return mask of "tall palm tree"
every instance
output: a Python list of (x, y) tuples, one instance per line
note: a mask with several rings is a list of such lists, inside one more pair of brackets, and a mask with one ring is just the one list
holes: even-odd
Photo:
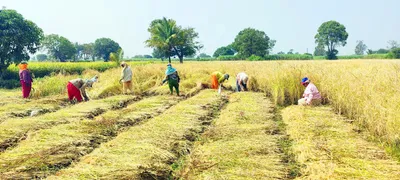
[(153, 21), (150, 26), (148, 30), (151, 34), (151, 37), (144, 43), (146, 43), (148, 47), (157, 48), (164, 51), (168, 57), (169, 59), (170, 64), (171, 62), (171, 58), (169, 58), (175, 54), (173, 54), (175, 46), (178, 42), (176, 41), (180, 40), (177, 37), (180, 32), (181, 28), (176, 25), (176, 21), (175, 21), (171, 19), (166, 19), (165, 17), (162, 19), (158, 19)]

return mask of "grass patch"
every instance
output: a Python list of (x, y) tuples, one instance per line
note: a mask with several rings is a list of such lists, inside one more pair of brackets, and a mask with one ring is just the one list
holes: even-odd
[(151, 119), (141, 125), (132, 127), (128, 130), (120, 134), (113, 140), (102, 145), (92, 153), (82, 158), (80, 162), (67, 169), (60, 171), (54, 176), (49, 177), (49, 179), (121, 179), (165, 179), (169, 177), (171, 171), (170, 166), (181, 155), (187, 152), (190, 145), (188, 138), (192, 132), (198, 132), (202, 130), (201, 120), (208, 116), (217, 107), (222, 103), (220, 96), (217, 96), (215, 91), (206, 90), (193, 97), (181, 102), (168, 110), (161, 115)]
[(230, 102), (213, 124), (201, 137), (199, 141), (195, 143), (194, 148), (191, 154), (185, 158), (184, 162), (179, 162), (181, 167), (175, 165), (175, 174), (178, 179), (281, 179), (285, 177), (285, 168), (282, 162), (282, 155), (277, 144), (281, 135), (276, 133), (277, 129), (277, 125), (273, 118), (273, 108), (271, 102), (265, 98), (263, 94), (259, 93), (237, 93), (230, 96)]
[(358, 133), (358, 128), (346, 122), (349, 120), (333, 113), (331, 108), (327, 107), (314, 107), (314, 108), (295, 106), (291, 106), (282, 111), (283, 120), (287, 125), (287, 132), (293, 140), (293, 151), (296, 155), (296, 159), (300, 164), (304, 165), (301, 170), (301, 176), (297, 179), (398, 179), (400, 176), (400, 167), (399, 163), (386, 154), (385, 151), (374, 144), (367, 141)]

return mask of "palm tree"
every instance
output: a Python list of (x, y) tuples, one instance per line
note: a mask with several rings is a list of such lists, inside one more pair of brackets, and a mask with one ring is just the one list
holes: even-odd
[(154, 20), (151, 24), (148, 30), (151, 34), (151, 37), (144, 43), (146, 43), (148, 47), (156, 48), (165, 52), (165, 54), (169, 59), (170, 64), (171, 62), (171, 58), (169, 58), (175, 54), (173, 54), (175, 46), (177, 43), (178, 39), (177, 37), (180, 32), (181, 28), (176, 25), (176, 21), (175, 21), (171, 19), (166, 19), (165, 17), (162, 19)]

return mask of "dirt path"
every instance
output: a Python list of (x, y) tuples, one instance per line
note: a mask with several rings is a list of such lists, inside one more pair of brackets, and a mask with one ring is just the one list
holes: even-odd
[(225, 102), (221, 96), (217, 96), (215, 91), (210, 90), (206, 90), (193, 97), (181, 102), (168, 110), (159, 116), (155, 117), (140, 125), (132, 127), (128, 130), (120, 134), (113, 140), (103, 144), (97, 149), (90, 154), (82, 158), (80, 162), (67, 169), (60, 171), (54, 176), (49, 177), (49, 179), (79, 179), (77, 178), (97, 179), (165, 179), (170, 176), (171, 168), (171, 164), (181, 156), (188, 153), (190, 145), (202, 131), (204, 126), (203, 122), (207, 123), (213, 115)]
[(230, 96), (230, 102), (226, 108), (222, 111), (220, 116), (215, 120), (213, 125), (201, 136), (200, 141), (196, 142), (192, 153), (184, 159), (182, 164), (175, 171), (177, 178), (188, 179), (281, 179), (285, 177), (287, 173), (282, 160), (283, 156), (278, 145), (281, 136), (277, 134), (278, 128), (276, 123), (273, 119), (273, 107), (270, 101), (264, 97), (262, 93), (237, 93)]
[(120, 132), (129, 127), (141, 123), (145, 120), (151, 118), (160, 114), (179, 102), (178, 98), (171, 96), (160, 96), (147, 98), (132, 104), (121, 110), (109, 111), (104, 114), (99, 116), (94, 120), (85, 120), (78, 122), (56, 126), (52, 128), (38, 131), (28, 135), (27, 139), (23, 141), (16, 147), (11, 150), (7, 151), (0, 155), (0, 164), (2, 164), (0, 171), (0, 176), (5, 179), (20, 178), (42, 178), (70, 165), (73, 161), (77, 161), (80, 157), (90, 153), (101, 144), (110, 140)]
[(284, 109), (282, 112), (283, 121), (287, 124), (287, 131), (293, 141), (293, 152), (296, 156), (297, 162), (301, 164), (301, 175), (296, 179), (392, 179), (400, 179), (400, 164), (385, 153), (385, 151), (374, 143), (368, 142), (362, 134), (358, 133), (358, 128), (352, 124), (345, 122), (349, 120), (335, 114), (329, 107), (308, 107), (292, 106)]
[(66, 124), (78, 121), (85, 118), (93, 118), (103, 113), (108, 109), (116, 109), (124, 107), (129, 102), (134, 101), (139, 99), (138, 97), (130, 96), (117, 96), (99, 100), (94, 100), (65, 108), (60, 110), (56, 112), (46, 114), (42, 116), (25, 118), (23, 119), (16, 118), (12, 119), (8, 119), (0, 124), (0, 152), (6, 150), (7, 148), (15, 146), (19, 142), (27, 137), (28, 132), (33, 132), (42, 129), (47, 129), (60, 124)]

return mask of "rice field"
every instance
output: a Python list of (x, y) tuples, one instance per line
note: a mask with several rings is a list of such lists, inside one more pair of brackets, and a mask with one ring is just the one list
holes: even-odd
[[(344, 61), (279, 61), (247, 62), (243, 61), (221, 62), (188, 62), (172, 65), (179, 71), (181, 96), (169, 95), (168, 85), (161, 85), (167, 64), (144, 64), (132, 63), (134, 93), (123, 95), (119, 81), (121, 69), (105, 65), (105, 69), (84, 69), (79, 74), (61, 73), (54, 67), (48, 67), (46, 71), (54, 68), (54, 74), (41, 78), (34, 82), (31, 99), (23, 100), (18, 89), (0, 89), (0, 179), (205, 179), (209, 180), (230, 179), (400, 179), (400, 62), (385, 60), (348, 60)], [(67, 100), (66, 85), (69, 80), (79, 77), (89, 78), (99, 74), (99, 81), (88, 92), (91, 101), (71, 105)], [(324, 105), (317, 107), (301, 107), (296, 105), (304, 90), (299, 82), (303, 76), (309, 77), (322, 93)], [(210, 74), (215, 71), (230, 74), (230, 78), (225, 84), (221, 95), (210, 88)], [(249, 76), (249, 92), (235, 92), (235, 75), (240, 72), (246, 72)], [(79, 69), (79, 62), (69, 66)], [(100, 63), (95, 67), (104, 67)]]

